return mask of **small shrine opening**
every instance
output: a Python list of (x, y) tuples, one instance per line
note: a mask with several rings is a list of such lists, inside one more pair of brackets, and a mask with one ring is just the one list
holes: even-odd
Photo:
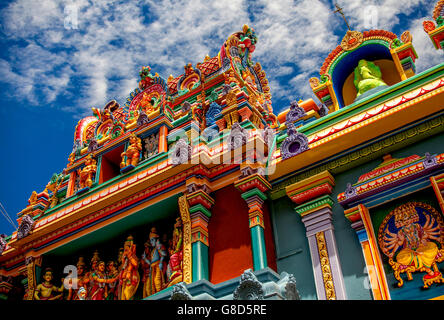
[(101, 167), (100, 172), (99, 183), (105, 182), (119, 175), (120, 173), (120, 169), (121, 155), (124, 150), (124, 145), (121, 145), (103, 154), (101, 160)]

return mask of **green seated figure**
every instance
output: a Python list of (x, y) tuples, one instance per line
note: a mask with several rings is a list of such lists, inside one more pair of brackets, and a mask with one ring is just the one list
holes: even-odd
[(355, 77), (354, 78), (354, 84), (357, 90), (357, 98), (364, 93), (374, 88), (381, 86), (388, 86), (382, 79), (382, 74), (379, 67), (372, 62), (364, 60), (360, 60), (357, 67), (354, 70)]

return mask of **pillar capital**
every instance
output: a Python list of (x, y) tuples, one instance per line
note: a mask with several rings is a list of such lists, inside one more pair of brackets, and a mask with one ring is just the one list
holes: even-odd
[(295, 183), (286, 187), (286, 192), (292, 201), (299, 205), (324, 195), (331, 194), (333, 187), (335, 183), (333, 176), (328, 171), (324, 171), (320, 173), (303, 180)]

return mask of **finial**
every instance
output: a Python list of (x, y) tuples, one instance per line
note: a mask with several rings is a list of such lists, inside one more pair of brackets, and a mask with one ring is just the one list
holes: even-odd
[(343, 18), (346, 24), (349, 31), (351, 31), (350, 27), (348, 23), (342, 10), (343, 10), (336, 2), (335, 4), (336, 10), (332, 12), (334, 13), (340, 13)]

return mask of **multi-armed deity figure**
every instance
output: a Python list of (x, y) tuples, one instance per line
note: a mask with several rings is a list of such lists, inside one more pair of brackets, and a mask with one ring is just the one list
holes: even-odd
[(149, 246), (146, 246), (142, 258), (144, 271), (148, 268), (148, 273), (149, 277), (146, 279), (145, 286), (149, 286), (148, 288), (144, 289), (144, 293), (149, 295), (154, 294), (160, 291), (164, 288), (165, 281), (164, 279), (163, 268), (167, 266), (163, 264), (168, 254), (165, 246), (161, 243), (160, 238), (155, 227), (154, 226), (151, 230), (149, 237)]
[(85, 161), (85, 165), (82, 170), (78, 169), (79, 181), (79, 188), (81, 189), (85, 188), (89, 188), (92, 186), (93, 182), (93, 178), (96, 172), (97, 168), (96, 161), (92, 156), (92, 154), (88, 155)]
[(53, 272), (51, 268), (46, 268), (43, 277), (44, 281), (37, 286), (34, 293), (34, 300), (57, 300), (62, 298), (63, 294), (64, 287), (63, 282), (64, 279), (62, 279), (62, 284), (59, 288), (52, 284), (53, 276)]
[(133, 297), (139, 285), (140, 277), (138, 271), (138, 267), (139, 263), (138, 259), (136, 255), (136, 245), (134, 244), (133, 237), (129, 236), (126, 241), (124, 245), (124, 250), (122, 256), (122, 268), (119, 277), (120, 294), (119, 299), (122, 300), (131, 300)]
[(428, 280), (442, 277), (436, 265), (436, 258), (439, 250), (437, 245), (434, 241), (440, 241), (440, 227), (432, 216), (427, 213), (425, 222), (422, 226), (419, 222), (419, 217), (417, 212), (413, 203), (407, 203), (395, 209), (394, 216), (395, 225), (398, 230), (397, 234), (392, 232), (387, 229), (383, 238), (384, 240), (382, 249), (387, 256), (392, 258), (396, 255), (396, 262), (405, 267), (410, 266), (414, 266), (414, 271), (425, 271), (427, 274), (422, 278), (426, 282)]
[(140, 156), (142, 149), (141, 139), (138, 137), (133, 133), (130, 136), (130, 143), (126, 151), (122, 153), (121, 152), (122, 161), (120, 165), (121, 168), (123, 168), (130, 165), (135, 166), (139, 163)]

